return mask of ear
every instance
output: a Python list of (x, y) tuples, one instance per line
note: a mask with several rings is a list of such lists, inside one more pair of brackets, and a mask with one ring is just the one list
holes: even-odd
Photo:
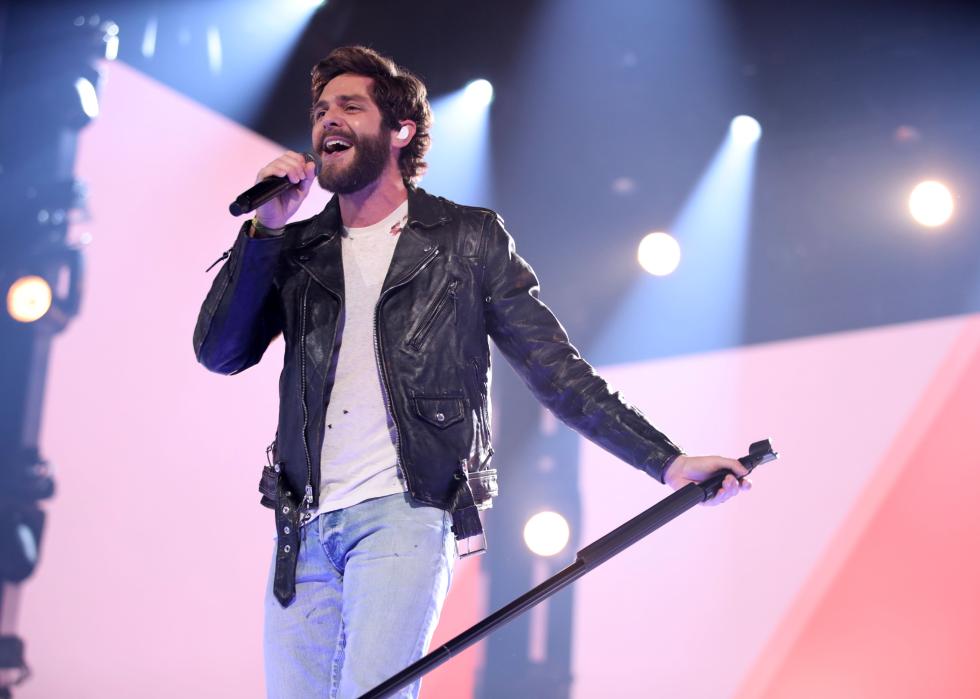
[(410, 120), (400, 120), (398, 130), (392, 132), (392, 147), (401, 148), (405, 146), (411, 141), (415, 134), (417, 129), (416, 124)]

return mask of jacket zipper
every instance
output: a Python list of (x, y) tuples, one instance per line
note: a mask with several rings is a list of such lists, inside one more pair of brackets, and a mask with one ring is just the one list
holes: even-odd
[[(304, 414), (303, 435), (303, 440), (307, 466), (307, 483), (304, 490), (304, 497), (302, 503), (311, 506), (318, 503), (318, 493), (314, 498), (312, 462), (308, 444), (308, 418), (307, 395), (307, 383), (305, 366), (306, 350), (306, 333), (307, 301), (310, 287), (314, 278), (311, 273), (303, 295), (301, 327), (301, 396)], [(338, 317), (343, 311), (343, 297), (328, 288), (322, 287), (336, 298), (340, 306)], [(331, 350), (330, 361), (333, 362), (333, 349), (336, 345), (336, 334), (339, 326), (335, 323), (330, 346)], [(321, 406), (323, 403), (323, 396), (321, 396)]]
[(308, 442), (308, 421), (307, 392), (306, 361), (306, 331), (307, 303), (310, 286), (312, 282), (312, 278), (307, 280), (301, 311), (302, 315), (301, 322), (301, 336), (302, 340), (300, 344), (301, 358), (301, 399), (304, 417), (302, 434), (307, 467), (307, 481), (302, 505), (312, 505), (313, 501), (312, 476), (312, 462)]
[(205, 273), (209, 272), (213, 268), (218, 264), (229, 257), (232, 250), (231, 248), (222, 253), (222, 255), (212, 263), (209, 267), (205, 269)]
[(423, 321), (419, 328), (409, 342), (409, 344), (413, 349), (417, 350), (421, 349), (421, 346), (442, 310), (450, 299), (452, 299), (454, 315), (456, 304), (456, 289), (458, 284), (458, 280), (452, 280), (447, 286), (444, 291)]
[(397, 283), (382, 291), (375, 308), (374, 315), (374, 345), (376, 360), (381, 372), (384, 402), (389, 415), (391, 416), (395, 434), (395, 445), (398, 468), (403, 474), (411, 489), (411, 485), (408, 471), (403, 468), (404, 461), (401, 449), (400, 432), (396, 413), (393, 408), (390, 397), (390, 381), (387, 368), (381, 349), (381, 343), (379, 317), (382, 303), (388, 294), (395, 289), (406, 284), (416, 277), (439, 253), (438, 247), (434, 247), (432, 252), (420, 262), (414, 270)]

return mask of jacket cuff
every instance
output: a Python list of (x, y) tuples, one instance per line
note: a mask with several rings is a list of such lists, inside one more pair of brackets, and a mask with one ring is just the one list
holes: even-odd
[(672, 454), (668, 456), (659, 464), (659, 468), (655, 467), (658, 470), (654, 470), (651, 474), (652, 475), (663, 484), (666, 485), (665, 475), (668, 469), (677, 458), (683, 454), (683, 452), (677, 452), (679, 453)]
[(285, 227), (281, 228), (269, 228), (263, 225), (255, 217), (247, 222), (243, 229), (248, 237), (256, 239), (281, 238), (285, 231)]

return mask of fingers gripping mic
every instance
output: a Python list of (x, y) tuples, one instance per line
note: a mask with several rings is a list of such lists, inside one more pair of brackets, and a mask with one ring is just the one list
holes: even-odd
[[(298, 185), (291, 182), (288, 177), (272, 176), (260, 181), (238, 196), (234, 202), (230, 204), (229, 211), (234, 217), (250, 212), (279, 195), (284, 191)], [(306, 161), (315, 163), (314, 176), (318, 175), (321, 167), (320, 158), (315, 154), (306, 151), (303, 155)]]

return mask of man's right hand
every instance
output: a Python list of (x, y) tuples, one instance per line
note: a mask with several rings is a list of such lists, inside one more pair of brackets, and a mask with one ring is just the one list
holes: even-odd
[(255, 214), (258, 223), (269, 229), (281, 229), (296, 212), (308, 194), (315, 177), (315, 165), (311, 162), (307, 162), (302, 154), (291, 151), (287, 151), (258, 172), (256, 182), (271, 176), (287, 177), (297, 187), (291, 187), (272, 200), (257, 208)]

